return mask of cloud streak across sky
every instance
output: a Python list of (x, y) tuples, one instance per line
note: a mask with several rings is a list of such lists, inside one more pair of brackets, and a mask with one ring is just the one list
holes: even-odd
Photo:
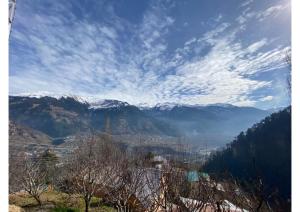
[[(24, 1), (18, 2), (10, 43), (10, 94), (47, 92), (57, 94), (73, 94), (83, 96), (96, 96), (102, 99), (116, 99), (134, 104), (146, 103), (150, 105), (167, 102), (190, 104), (230, 103), (235, 105), (268, 107), (285, 104), (284, 83), (284, 69), (286, 65), (284, 59), (285, 52), (290, 48), (289, 41), (283, 42), (271, 33), (261, 31), (251, 32), (251, 26), (261, 27), (274, 21), (289, 10), (288, 2), (277, 2), (259, 9), (254, 9), (254, 1), (246, 1), (236, 6), (241, 11), (228, 17), (227, 12), (211, 15), (214, 19), (201, 20), (197, 26), (202, 30), (181, 36), (187, 27), (196, 27), (171, 11), (180, 10), (181, 6), (177, 1), (150, 1), (135, 9), (139, 11), (138, 15), (125, 14), (117, 1)], [(176, 42), (170, 42), (177, 37)]]

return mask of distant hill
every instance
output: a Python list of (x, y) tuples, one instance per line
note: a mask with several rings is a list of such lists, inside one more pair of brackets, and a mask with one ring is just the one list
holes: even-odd
[(9, 96), (9, 110), (10, 120), (22, 125), (42, 132), (53, 138), (69, 136), (90, 130), (102, 131), (115, 135), (138, 135), (168, 137), (177, 137), (184, 138), (184, 142), (191, 142), (198, 145), (205, 144), (209, 146), (216, 147), (221, 146), (232, 139), (239, 132), (246, 129), (270, 114), (270, 112), (251, 107), (241, 107), (225, 104), (220, 104), (204, 106), (196, 105), (158, 105), (154, 107), (141, 108), (127, 103), (115, 100), (108, 100), (94, 101), (90, 103), (81, 98), (65, 96), (57, 98), (45, 96), (38, 97), (20, 96)]
[(164, 124), (148, 116), (138, 108), (134, 106), (126, 104), (111, 105), (111, 107), (98, 107), (96, 109), (94, 104), (92, 108), (88, 103), (83, 103), (71, 97), (63, 97), (58, 99), (51, 97), (43, 97), (39, 98), (31, 97), (10, 97), (9, 102), (9, 111), (10, 119), (16, 122), (40, 131), (43, 132), (52, 137), (62, 137), (71, 135), (91, 129), (102, 131), (107, 131), (112, 134), (138, 134), (136, 133), (151, 135), (176, 135), (176, 129), (169, 129), (167, 124)]
[(178, 129), (179, 133), (187, 138), (194, 143), (207, 143), (214, 144), (217, 146), (223, 145), (233, 139), (235, 135), (261, 120), (271, 113), (266, 111), (251, 107), (239, 107), (231, 105), (218, 105), (196, 106), (177, 105), (166, 110), (165, 107), (156, 107), (144, 110), (145, 113), (163, 122), (169, 123), (172, 127)]
[(207, 171), (213, 173), (222, 173), (226, 171), (230, 172), (236, 178), (248, 181), (254, 180), (258, 176), (262, 178), (267, 187), (273, 190), (278, 188), (281, 195), (287, 198), (290, 198), (291, 192), (291, 108), (289, 107), (267, 117), (259, 123), (254, 125), (245, 132), (240, 133), (233, 142), (228, 145), (225, 150), (214, 153), (203, 168)]
[(40, 131), (52, 137), (59, 137), (73, 134), (81, 130), (86, 130), (89, 128), (88, 117), (88, 106), (75, 100), (71, 98), (61, 98), (60, 100), (50, 97), (37, 98), (23, 97), (9, 97), (9, 112), (10, 120), (15, 121), (15, 122), (32, 128)]
[(31, 129), (31, 128), (20, 125), (10, 121), (9, 124), (9, 153), (11, 156), (15, 156), (24, 151), (28, 152), (41, 151), (42, 151), (51, 147), (52, 146), (52, 142), (51, 138), (47, 135), (43, 133), (36, 130)]

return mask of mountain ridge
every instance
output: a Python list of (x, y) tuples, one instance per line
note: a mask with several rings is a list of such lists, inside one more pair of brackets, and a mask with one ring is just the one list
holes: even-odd
[(103, 105), (103, 108), (112, 107), (117, 107), (121, 105), (129, 105), (137, 107), (142, 110), (146, 109), (157, 108), (169, 110), (175, 107), (197, 107), (201, 108), (202, 107), (215, 106), (232, 108), (233, 107), (245, 107), (256, 108), (262, 110), (275, 112), (280, 109), (283, 109), (284, 107), (265, 109), (258, 108), (253, 106), (241, 106), (235, 105), (228, 103), (220, 103), (198, 104), (181, 103), (171, 102), (162, 102), (154, 104), (141, 103), (135, 104), (131, 104), (126, 101), (122, 101), (117, 99), (104, 98), (100, 98), (96, 96), (85, 96), (70, 94), (55, 94), (47, 92), (40, 92), (36, 93), (28, 93), (12, 94), (8, 96), (13, 97), (23, 97), (38, 98), (49, 97), (54, 98), (58, 100), (62, 98), (72, 98), (77, 101), (81, 103), (88, 104), (94, 109), (101, 108), (101, 105)]
[(198, 144), (208, 143), (214, 145), (223, 144), (231, 139), (238, 133), (267, 116), (271, 112), (251, 107), (243, 107), (224, 105), (195, 106), (185, 105), (175, 105), (167, 110), (163, 110), (159, 107), (153, 107), (140, 109), (136, 106), (123, 102), (115, 100), (108, 100), (92, 105), (80, 99), (67, 96), (58, 98), (50, 97), (9, 96), (10, 110), (9, 112), (11, 121), (27, 126), (45, 133), (51, 137), (63, 137), (90, 130), (105, 132), (116, 135), (149, 135), (165, 137), (169, 136), (176, 137), (183, 137), (192, 142)]

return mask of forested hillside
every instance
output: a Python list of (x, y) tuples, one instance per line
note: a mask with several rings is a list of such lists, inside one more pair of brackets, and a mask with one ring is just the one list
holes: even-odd
[(228, 145), (224, 150), (214, 153), (204, 167), (205, 170), (211, 173), (221, 174), (227, 172), (231, 173), (234, 178), (250, 182), (259, 179), (264, 185), (266, 192), (278, 191), (281, 197), (290, 198), (291, 192), (291, 106), (279, 112), (272, 114), (259, 123), (254, 125), (245, 132), (240, 133), (233, 142)]

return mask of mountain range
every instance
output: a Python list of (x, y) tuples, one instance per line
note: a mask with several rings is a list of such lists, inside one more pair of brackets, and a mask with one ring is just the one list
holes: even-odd
[(42, 96), (9, 96), (9, 112), (10, 120), (19, 125), (25, 126), (41, 132), (52, 138), (57, 138), (70, 136), (92, 130), (107, 133), (118, 136), (126, 136), (130, 139), (137, 136), (142, 137), (159, 137), (160, 139), (169, 138), (176, 138), (182, 141), (200, 146), (206, 145), (210, 147), (219, 147), (230, 141), (240, 132), (246, 129), (259, 121), (271, 113), (271, 111), (258, 109), (253, 107), (240, 107), (227, 104), (201, 105), (186, 105), (169, 103), (159, 104), (152, 107), (130, 105), (126, 102), (115, 100), (94, 100), (89, 102), (82, 98), (73, 96), (62, 96), (58, 97)]

